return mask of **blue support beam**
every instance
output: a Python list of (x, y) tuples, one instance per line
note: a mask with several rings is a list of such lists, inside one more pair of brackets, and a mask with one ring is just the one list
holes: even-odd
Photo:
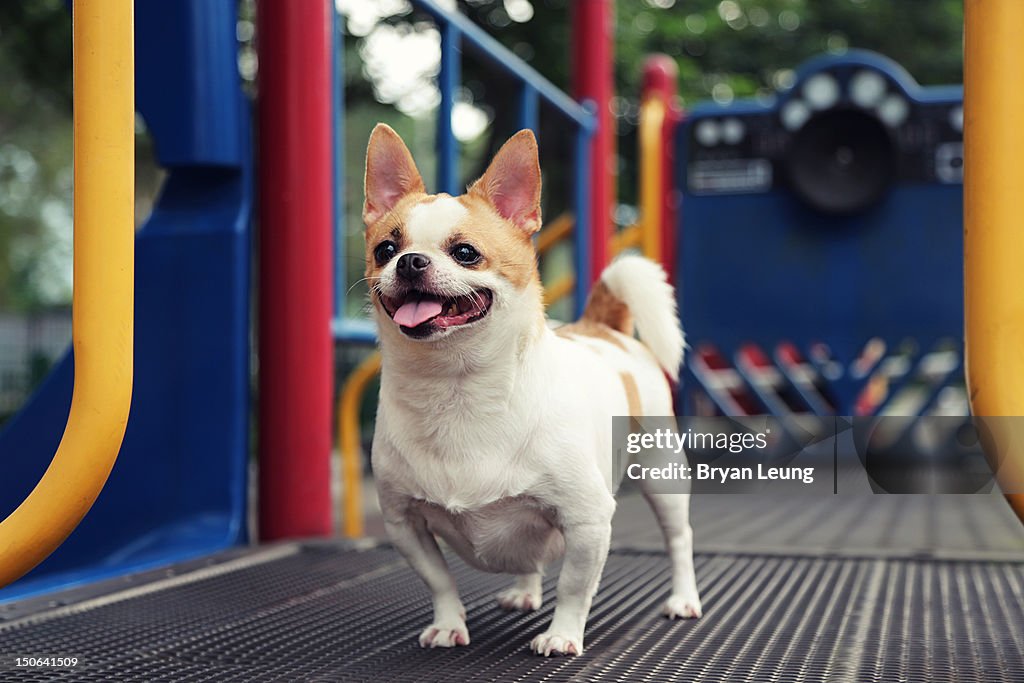
[(539, 95), (536, 89), (528, 82), (524, 81), (521, 85), (517, 105), (517, 124), (519, 129), (528, 129), (532, 130), (539, 140)]
[(441, 52), (440, 69), (438, 78), (441, 97), (438, 110), (436, 148), (437, 152), (437, 170), (436, 191), (454, 195), (459, 194), (458, 161), (458, 146), (452, 128), (452, 118), (456, 93), (461, 81), (461, 34), (452, 22), (441, 24)]
[(577, 127), (575, 136), (574, 147), (573, 202), (575, 221), (573, 232), (575, 240), (574, 261), (575, 280), (574, 291), (574, 308), (577, 314), (582, 314), (589, 291), (591, 279), (591, 223), (588, 181), (590, 177), (589, 170), (591, 163), (591, 139), (594, 129), (592, 124)]

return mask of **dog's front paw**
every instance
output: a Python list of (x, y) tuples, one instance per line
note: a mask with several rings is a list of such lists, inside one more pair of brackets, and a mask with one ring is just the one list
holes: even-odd
[(696, 594), (691, 595), (675, 594), (668, 598), (662, 610), (663, 614), (670, 619), (682, 618), (686, 619), (693, 618), (698, 618), (702, 616), (702, 608), (700, 600)]
[(516, 587), (511, 587), (497, 594), (496, 598), (500, 606), (505, 609), (512, 610), (531, 611), (540, 609), (543, 601), (541, 593)]
[(419, 643), (421, 647), (428, 648), (442, 647), (447, 648), (468, 645), (470, 641), (468, 630), (464, 621), (451, 619), (435, 622), (425, 629), (419, 636)]
[(547, 657), (552, 654), (567, 655), (579, 655), (583, 653), (582, 641), (582, 637), (574, 637), (548, 631), (535, 637), (531, 643), (531, 648), (534, 653)]

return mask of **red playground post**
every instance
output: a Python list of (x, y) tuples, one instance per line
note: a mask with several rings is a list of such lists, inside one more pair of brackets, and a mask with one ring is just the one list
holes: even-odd
[(595, 104), (598, 128), (593, 138), (591, 153), (591, 246), (592, 250), (591, 279), (596, 282), (608, 260), (614, 207), (616, 164), (615, 121), (610, 107), (613, 94), (614, 0), (575, 0), (570, 4), (572, 13), (573, 59), (573, 95), (579, 101), (590, 100)]
[(332, 279), (332, 156), (330, 7), (321, 0), (261, 0), (258, 13), (259, 87), (259, 220), (260, 226), (259, 307), (259, 441), (260, 445), (259, 532), (261, 540), (331, 535), (330, 469), (333, 344), (330, 331)]

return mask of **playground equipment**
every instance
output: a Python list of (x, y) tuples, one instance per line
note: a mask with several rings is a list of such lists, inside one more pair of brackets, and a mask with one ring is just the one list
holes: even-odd
[(259, 15), (259, 60), (261, 64), (259, 108), (260, 161), (259, 172), (260, 226), (260, 318), (259, 322), (260, 400), (260, 537), (267, 539), (329, 535), (332, 529), (330, 497), (331, 405), (333, 390), (333, 348), (329, 335), (333, 262), (331, 245), (334, 202), (332, 112), (332, 9), (323, 2), (296, 3), (272, 0), (261, 4)]
[(1010, 1), (990, 3), (968, 0), (965, 4), (965, 141), (967, 148), (964, 194), (966, 363), (972, 414), (992, 418), (986, 422), (993, 435), (987, 449), (1015, 514), (1024, 522), (1024, 424), (1024, 396), (1019, 381), (1024, 372), (1024, 290), (1019, 283), (1021, 271), (1021, 176), (1019, 152), (1024, 149), (1024, 133), (1018, 123), (1024, 96), (1017, 88), (1004, 87), (1017, 73), (1016, 29), (1024, 25), (1024, 5)]
[(81, 521), (101, 491), (121, 447), (131, 402), (134, 264), (134, 58), (130, 0), (120, 0), (115, 7), (76, 2), (74, 30), (75, 198), (73, 336), (77, 361), (73, 395), (64, 435), (51, 464), (27, 498), (0, 525), (0, 587), (21, 577), (54, 551)]
[[(135, 103), (154, 141), (157, 158), (169, 174), (151, 216), (136, 234), (129, 202), (117, 188), (132, 187), (127, 166), (92, 167), (106, 158), (93, 153), (76, 155), (78, 173), (91, 175), (78, 184), (76, 223), (76, 364), (69, 354), (0, 434), (4, 476), (0, 485), (0, 515), (6, 516), (21, 503), (49, 466), (68, 415), (74, 382), (76, 411), (87, 406), (114, 423), (129, 382), (131, 253), (124, 253), (134, 236), (135, 282), (134, 315), (134, 378), (130, 417), (118, 460), (101, 495), (70, 538), (31, 574), (0, 593), (1, 600), (215, 552), (245, 541), (249, 413), (249, 233), (252, 186), (248, 111), (240, 87), (236, 61), (235, 4), (232, 0), (190, 0), (168, 4), (154, 0), (135, 0)], [(126, 118), (132, 100), (129, 72), (110, 69), (113, 62), (128, 66), (131, 2), (114, 5), (87, 3), (76, 23), (77, 36), (99, 40), (102, 49), (79, 42), (78, 47), (107, 63), (78, 60), (80, 75), (101, 77), (99, 93), (85, 89), (75, 95), (94, 97), (97, 108), (77, 107), (78, 125), (112, 137), (107, 150), (134, 153), (134, 116)], [(53, 511), (39, 516), (16, 534), (34, 533), (34, 525), (52, 523), (54, 530), (31, 540), (32, 545), (71, 529), (84, 506), (57, 509), (65, 494), (47, 496)], [(77, 467), (67, 471), (68, 492), (81, 485), (83, 501), (109, 470), (113, 452), (94, 468)], [(30, 558), (11, 546), (0, 549), (5, 575), (9, 577)], [(92, 204), (92, 191), (109, 195), (109, 205)], [(111, 444), (118, 430), (107, 426), (105, 439)], [(80, 383), (104, 382), (80, 394)], [(79, 134), (75, 145), (92, 144)], [(53, 467), (72, 464), (62, 456)], [(89, 21), (101, 13), (100, 27)]]
[[(248, 121), (235, 67), (235, 0), (136, 0), (137, 101), (169, 178), (154, 213), (136, 237), (135, 389), (121, 456), (95, 506), (70, 539), (33, 573), (0, 593), (0, 641), (17, 652), (54, 644), (83, 656), (85, 678), (187, 679), (456, 680), (460, 678), (576, 680), (837, 680), (1018, 680), (1024, 673), (1017, 623), (1023, 623), (1021, 529), (981, 496), (829, 500), (710, 497), (694, 507), (698, 581), (705, 592), (707, 614), (699, 621), (668, 623), (654, 613), (668, 590), (667, 564), (627, 496), (621, 503), (616, 542), (592, 615), (588, 656), (550, 660), (527, 657), (524, 646), (551, 613), (509, 614), (488, 607), (502, 579), (454, 566), (474, 623), (474, 645), (454, 652), (421, 652), (409, 627), (426, 618), (429, 607), (407, 566), (385, 544), (313, 541), (243, 549), (249, 389), (248, 281), (251, 174)], [(968, 381), (975, 414), (1015, 415), (1022, 295), (1015, 281), (1015, 150), (1024, 148), (1014, 124), (1022, 96), (995, 86), (1014, 62), (1014, 41), (1024, 18), (1015, 0), (967, 0), (966, 258)], [(733, 339), (712, 330), (719, 349), (732, 358), (754, 410), (794, 401), (803, 411), (826, 414), (857, 408), (864, 386), (837, 387), (830, 377), (839, 361), (868, 377), (886, 355), (863, 338), (880, 333), (865, 323), (848, 343), (839, 309), (817, 311), (837, 338), (826, 355), (807, 346), (820, 332), (793, 324), (779, 347), (765, 316), (732, 316)], [(549, 293), (579, 296), (596, 272), (594, 204), (587, 200), (594, 114), (556, 91), (464, 19), (424, 0), (412, 4), (436, 20), (443, 38), (442, 112), (451, 112), (461, 49), (518, 79), (521, 121), (533, 128), (542, 102), (570, 120), (577, 144), (574, 212), (557, 218), (537, 238), (538, 251), (567, 238), (574, 242), (574, 278), (550, 283)], [(656, 132), (673, 129), (671, 67), (655, 62), (648, 73), (639, 141), (644, 150), (641, 221), (606, 242), (609, 254), (629, 244), (669, 260), (675, 253), (663, 225), (674, 225), (671, 188), (688, 189), (690, 175), (673, 169), (688, 170), (690, 148)], [(72, 369), (69, 358), (0, 436), (4, 465), (0, 504), (14, 510), (49, 463), (71, 399)], [(266, 3), (270, 54), (291, 45), (270, 92), (293, 81), (328, 87), (330, 15), (305, 2), (305, 14), (278, 13), (296, 2)], [(692, 283), (696, 230), (714, 198), (690, 192), (682, 216), (679, 273), (685, 310), (710, 317), (690, 295), (735, 295), (738, 274)], [(948, 312), (919, 327), (934, 338), (957, 335), (958, 265), (944, 261), (957, 253), (958, 231), (942, 240), (916, 234), (937, 258), (933, 296)], [(281, 146), (300, 131), (299, 146), (326, 139), (299, 126), (329, 124), (331, 109), (315, 97), (308, 112), (271, 111), (260, 136), (282, 169), (295, 162)], [(375, 367), (371, 357), (344, 386), (340, 416), (348, 486), (360, 479), (356, 408)], [(930, 98), (884, 60), (856, 55), (810, 68), (800, 78), (843, 65), (872, 70), (922, 109), (955, 107), (956, 92)], [(372, 326), (340, 315), (340, 274), (333, 323), (321, 297), (308, 303), (313, 344), (371, 342)], [(839, 286), (857, 285), (854, 260), (841, 258), (855, 241), (854, 218), (845, 216), (846, 228), (814, 242)], [(927, 194), (929, 216), (956, 213), (957, 179), (950, 183), (890, 194), (881, 215)], [(436, 189), (454, 188), (456, 150), (443, 115)], [(0, 529), (2, 576), (19, 572), (23, 555), (8, 552), (8, 533), (25, 538), (24, 516), (9, 518)], [(750, 217), (764, 229), (763, 194), (731, 195), (716, 208)], [(775, 394), (753, 381), (773, 361), (791, 387)], [(1019, 434), (996, 433), (1004, 463), (1021, 460)], [(333, 211), (321, 177), (311, 184), (317, 221)], [(323, 530), (322, 493), (314, 493), (306, 531)], [(701, 120), (722, 116), (705, 109), (679, 130), (686, 142)], [(319, 153), (310, 169), (329, 177), (332, 160)], [(878, 294), (893, 307), (911, 304), (891, 288)], [(293, 219), (283, 205), (261, 207), (278, 221)], [(766, 109), (734, 110), (735, 117), (765, 120)], [(263, 528), (272, 534), (297, 532), (287, 527), (268, 517)], [(270, 175), (261, 180), (261, 202), (274, 202)], [(90, 489), (103, 468), (89, 469), (77, 482)], [(295, 490), (281, 479), (278, 501), (295, 501)], [(352, 509), (344, 516), (347, 534), (361, 533)], [(277, 263), (267, 278), (299, 276)], [(286, 460), (277, 456), (263, 473), (274, 477)], [(316, 269), (307, 275), (327, 291), (330, 282)], [(83, 350), (75, 382), (89, 379)], [(306, 238), (323, 241), (329, 228), (320, 224)], [(60, 511), (62, 525), (73, 524), (77, 509)], [(98, 236), (80, 221), (76, 240)], [(126, 28), (105, 15), (103, 31)], [(349, 489), (346, 505), (358, 508), (357, 489)], [(95, 28), (82, 13), (76, 30)], [(76, 343), (89, 341), (88, 330), (76, 330)], [(322, 434), (309, 450), (325, 450)], [(807, 218), (798, 204), (789, 215)]]
[(901, 67), (877, 54), (855, 51), (813, 60), (797, 70), (796, 82), (770, 105), (751, 100), (725, 106), (703, 105), (692, 110), (678, 133), (678, 160), (683, 196), (680, 273), (683, 324), (693, 350), (683, 393), (685, 413), (857, 415), (881, 414), (893, 408), (897, 414), (967, 414), (961, 367), (963, 105), (960, 87), (919, 87)]

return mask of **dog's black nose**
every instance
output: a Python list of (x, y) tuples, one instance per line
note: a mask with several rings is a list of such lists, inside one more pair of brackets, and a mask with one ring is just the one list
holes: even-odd
[(398, 260), (396, 267), (398, 276), (408, 280), (415, 280), (422, 276), (430, 264), (430, 259), (422, 253), (408, 253), (401, 256)]

